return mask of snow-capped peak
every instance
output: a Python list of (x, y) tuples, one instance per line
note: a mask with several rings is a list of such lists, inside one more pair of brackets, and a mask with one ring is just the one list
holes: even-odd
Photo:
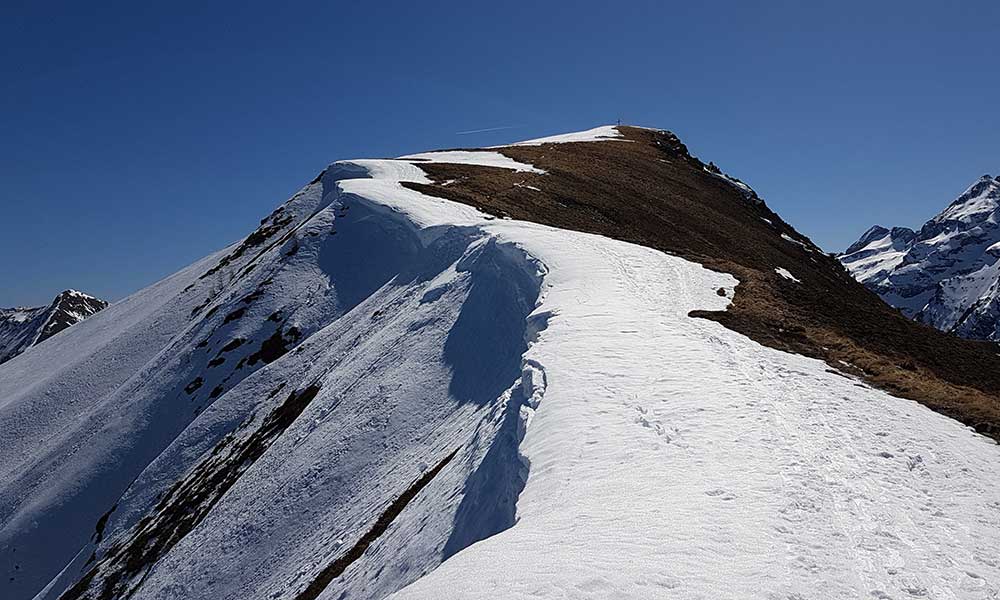
[(889, 230), (879, 225), (874, 225), (864, 232), (859, 239), (847, 248), (844, 254), (850, 254), (859, 250), (867, 246), (872, 242), (884, 238), (889, 232)]
[(964, 192), (943, 211), (930, 221), (934, 223), (944, 223), (950, 221), (956, 221), (964, 223), (974, 222), (992, 216), (1000, 205), (1000, 180), (994, 178), (989, 175), (983, 175)]
[(85, 319), (106, 307), (108, 303), (77, 290), (67, 289), (57, 295), (48, 306), (28, 308), (0, 309), (0, 363), (10, 360), (34, 345)]
[(67, 289), (60, 293), (60, 296), (70, 296), (82, 298), (87, 299), (96, 299), (96, 297), (90, 295), (80, 291), (71, 288)]
[(1000, 180), (989, 175), (982, 175), (940, 213), (925, 223), (917, 233), (905, 228), (886, 229), (879, 226), (871, 228), (839, 258), (858, 280), (880, 295), (888, 303), (901, 309), (906, 315), (944, 330), (952, 331), (967, 337), (1000, 340), (1000, 244), (998, 217), (1000, 213)]
[(901, 263), (906, 252), (911, 246), (916, 234), (910, 229), (903, 227), (894, 227), (890, 230), (876, 224), (868, 230), (842, 254), (841, 261), (851, 269), (855, 277), (863, 283), (883, 276)]

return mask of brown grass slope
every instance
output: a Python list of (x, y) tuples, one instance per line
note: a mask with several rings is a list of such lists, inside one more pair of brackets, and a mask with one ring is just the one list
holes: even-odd
[[(503, 147), (499, 152), (547, 171), (544, 175), (465, 165), (420, 163), (434, 184), (405, 184), (421, 192), (471, 205), (487, 213), (598, 234), (655, 248), (700, 263), (708, 268), (733, 274), (740, 282), (730, 308), (724, 312), (695, 311), (694, 316), (712, 319), (767, 346), (822, 359), (838, 370), (848, 372), (894, 394), (915, 400), (1000, 440), (1000, 361), (995, 344), (964, 340), (908, 320), (855, 281), (836, 260), (823, 253), (766, 206), (720, 176), (712, 173), (672, 133), (624, 126), (618, 129), (629, 140)], [(774, 273), (782, 266), (802, 282), (797, 284)]]

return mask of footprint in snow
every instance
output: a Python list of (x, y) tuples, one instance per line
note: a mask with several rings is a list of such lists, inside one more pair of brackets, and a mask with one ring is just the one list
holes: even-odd
[(734, 494), (722, 489), (715, 489), (704, 492), (705, 494), (711, 497), (716, 497), (722, 500), (727, 501), (732, 500), (736, 498), (735, 494)]
[[(660, 421), (651, 421), (641, 415), (636, 418), (636, 422), (646, 428), (653, 429), (658, 436), (664, 436), (666, 432)], [(667, 436), (668, 443), (670, 440), (669, 436)]]

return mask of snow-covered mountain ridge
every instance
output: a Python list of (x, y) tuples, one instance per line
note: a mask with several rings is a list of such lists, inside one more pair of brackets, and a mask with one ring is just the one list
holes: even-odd
[(906, 315), (918, 321), (968, 338), (1000, 341), (1000, 227), (997, 222), (1000, 205), (1000, 179), (985, 174), (939, 214), (930, 220), (917, 232), (899, 226), (890, 230), (877, 226), (871, 228), (841, 256), (841, 260), (858, 280)]
[(65, 290), (56, 296), (52, 303), (44, 307), (0, 309), (0, 363), (7, 361), (42, 341), (96, 313), (107, 306), (107, 302), (75, 290)]
[[(249, 237), (120, 302), (0, 368), (0, 592), (13, 598), (220, 598), (545, 597), (755, 597), (919, 595), (990, 597), (1000, 580), (1000, 497), (992, 483), (1000, 472), (1000, 446), (946, 416), (867, 385), (881, 376), (786, 352), (820, 353), (819, 334), (843, 353), (860, 327), (817, 302), (834, 287), (853, 314), (893, 315), (842, 270), (734, 180), (706, 169), (671, 133), (655, 130), (605, 127), (565, 137), (488, 150), (464, 150), (335, 163), (263, 221)], [(925, 356), (900, 345), (913, 365), (892, 382), (920, 381), (927, 406), (952, 389), (988, 395), (990, 378), (972, 381), (946, 361), (935, 374)], [(958, 339), (953, 350), (962, 363), (996, 365), (996, 356)], [(869, 368), (896, 359), (876, 343), (856, 362)], [(915, 324), (884, 318), (902, 345)], [(990, 416), (967, 407), (940, 405), (967, 421)]]

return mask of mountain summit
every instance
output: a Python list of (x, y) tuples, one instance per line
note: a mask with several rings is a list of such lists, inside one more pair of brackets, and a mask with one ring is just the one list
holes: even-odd
[(675, 598), (920, 597), (942, 590), (968, 590), (968, 597), (996, 595), (1000, 574), (1000, 445), (1000, 360), (992, 344), (960, 339), (914, 323), (890, 308), (766, 206), (748, 185), (692, 155), (675, 134), (657, 129), (609, 126), (494, 148), (449, 150), (335, 162), (275, 210), (247, 237), (138, 292), (0, 367), (0, 597), (38, 600), (204, 598), (265, 600), (539, 598)]
[(45, 340), (57, 333), (91, 316), (106, 307), (109, 303), (75, 290), (65, 290), (56, 296), (52, 303), (44, 307), (0, 309), (0, 364), (23, 352), (28, 348)]
[(887, 229), (877, 226), (869, 230), (839, 258), (857, 279), (907, 316), (940, 329), (970, 338), (1000, 341), (1000, 211), (1000, 179), (985, 174), (939, 214), (930, 220), (917, 232), (904, 228)]

